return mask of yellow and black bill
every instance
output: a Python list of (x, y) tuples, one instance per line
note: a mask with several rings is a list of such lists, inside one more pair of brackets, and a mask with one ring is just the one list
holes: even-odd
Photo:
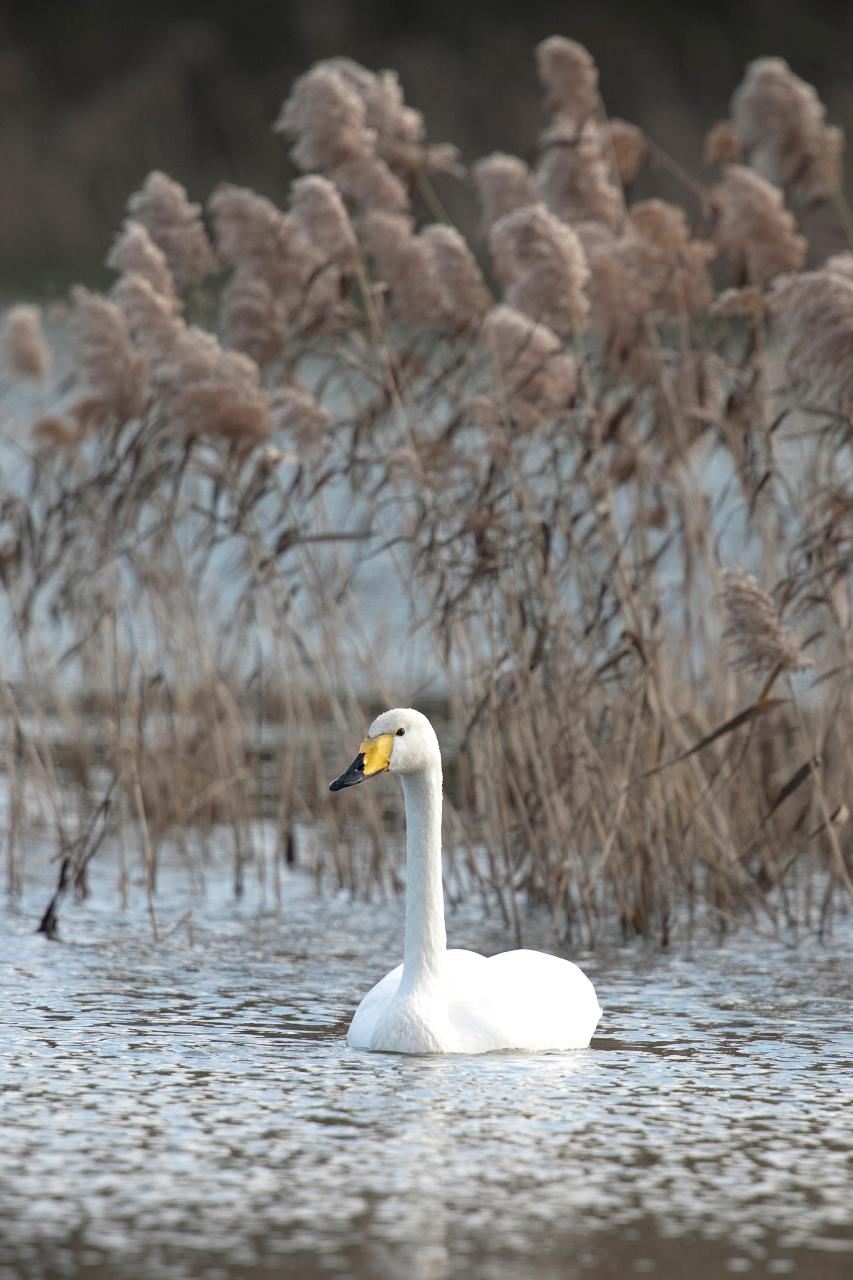
[(373, 738), (365, 738), (360, 747), (358, 754), (348, 768), (330, 784), (329, 790), (334, 792), (359, 783), (388, 769), (393, 742), (394, 734), (386, 733)]

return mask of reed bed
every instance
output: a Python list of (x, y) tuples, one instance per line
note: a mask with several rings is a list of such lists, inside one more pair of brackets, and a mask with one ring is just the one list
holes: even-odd
[[(544, 95), (542, 131), (527, 160), (498, 152), (465, 166), (452, 145), (432, 143), (393, 72), (374, 73), (343, 57), (315, 65), (294, 83), (276, 124), (296, 171), (286, 209), (253, 191), (224, 183), (200, 207), (174, 179), (155, 171), (128, 201), (128, 216), (106, 258), (116, 280), (105, 295), (77, 286), (44, 325), (38, 307), (19, 304), (5, 316), (6, 397), (0, 562), (8, 635), (4, 698), (8, 889), (19, 890), (30, 823), (40, 814), (56, 843), (60, 886), (41, 924), (51, 934), (65, 892), (84, 893), (105, 839), (121, 849), (120, 896), (130, 893), (126, 865), (140, 865), (155, 929), (157, 864), (168, 841), (192, 859), (211, 842), (232, 848), (236, 892), (254, 863), (258, 816), (275, 825), (279, 857), (298, 857), (296, 830), (312, 832), (311, 864), (321, 877), (361, 894), (396, 890), (399, 871), (382, 788), (360, 788), (344, 811), (325, 791), (378, 706), (428, 700), (448, 747), (447, 841), (455, 894), (478, 893), (521, 938), (528, 909), (547, 910), (556, 936), (592, 943), (615, 929), (669, 943), (701, 927), (827, 932), (853, 889), (848, 808), (853, 762), (851, 635), (853, 316), (853, 222), (841, 192), (842, 138), (811, 88), (778, 58), (751, 63), (724, 119), (709, 127), (701, 176), (682, 174), (634, 124), (607, 118), (590, 52), (556, 35), (535, 50)], [(469, 241), (443, 217), (441, 191), (460, 183), (479, 208), (479, 233)], [(837, 217), (837, 252), (815, 264), (803, 228), (822, 205)], [(665, 172), (682, 180), (684, 206), (633, 192)]]

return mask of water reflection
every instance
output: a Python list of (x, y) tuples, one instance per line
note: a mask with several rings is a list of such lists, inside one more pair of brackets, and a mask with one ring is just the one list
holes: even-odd
[[(853, 1037), (850, 1027), (852, 938), (830, 951), (744, 943), (674, 959), (628, 950), (582, 958), (600, 990), (605, 1015), (591, 1050), (568, 1054), (409, 1059), (349, 1051), (342, 1036), (359, 994), (392, 963), (400, 948), (399, 907), (354, 906), (342, 898), (315, 898), (310, 883), (293, 874), (281, 915), (264, 911), (260, 899), (235, 906), (214, 876), (203, 903), (195, 902), (192, 939), (180, 928), (160, 946), (151, 943), (143, 913), (115, 920), (111, 897), (68, 909), (61, 946), (31, 934), (39, 896), (0, 921), (0, 984), (3, 1142), (0, 1154), (0, 1277), (78, 1275), (491, 1277), (650, 1274), (699, 1277), (728, 1273), (846, 1276), (853, 1264), (851, 1209)], [(485, 925), (462, 912), (448, 921), (452, 943), (494, 949), (500, 944)], [(164, 896), (180, 919), (182, 885), (165, 878)]]

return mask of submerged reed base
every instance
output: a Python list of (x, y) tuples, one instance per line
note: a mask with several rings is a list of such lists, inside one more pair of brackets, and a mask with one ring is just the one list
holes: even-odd
[[(405, 104), (397, 78), (341, 58), (318, 64), (295, 82), (277, 124), (298, 170), (286, 210), (248, 189), (222, 184), (202, 210), (175, 181), (156, 171), (128, 202), (128, 218), (106, 260), (117, 278), (106, 296), (77, 286), (44, 337), (38, 308), (18, 305), (5, 316), (0, 568), (8, 639), (3, 680), (7, 888), (19, 890), (31, 823), (48, 824), (59, 857), (59, 889), (41, 924), (51, 934), (65, 892), (83, 892), (105, 838), (141, 860), (154, 929), (161, 842), (224, 826), (230, 831), (237, 893), (252, 862), (251, 823), (261, 808), (279, 822), (282, 856), (293, 854), (296, 825), (318, 832), (313, 865), (363, 894), (398, 888), (379, 788), (340, 815), (324, 787), (343, 735), (395, 701), (438, 713), (452, 745), (445, 841), (466, 891), (497, 907), (518, 939), (530, 905), (550, 911), (556, 936), (591, 941), (613, 928), (670, 943), (697, 926), (828, 930), (836, 910), (849, 910), (853, 870), (847, 800), (853, 778), (851, 633), (853, 352), (853, 223), (841, 192), (841, 141), (814, 92), (777, 58), (753, 62), (732, 100), (731, 118), (709, 129), (703, 178), (683, 174), (684, 208), (654, 195), (658, 175), (676, 168), (635, 125), (606, 118), (590, 53), (558, 36), (536, 50), (546, 101), (535, 163), (497, 153), (471, 166), (480, 229), (470, 242), (442, 218), (441, 191), (469, 177), (453, 146), (428, 144), (422, 115)], [(838, 212), (837, 252), (814, 264), (806, 236), (811, 208), (823, 203)]]

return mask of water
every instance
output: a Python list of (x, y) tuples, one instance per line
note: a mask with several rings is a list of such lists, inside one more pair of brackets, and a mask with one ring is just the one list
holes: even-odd
[[(50, 943), (31, 932), (45, 901), (46, 872), (30, 869), (22, 905), (0, 911), (0, 1277), (423, 1277), (528, 1277), (792, 1275), (825, 1279), (853, 1274), (853, 1035), (851, 1031), (852, 936), (839, 937), (833, 949), (744, 940), (675, 957), (625, 947), (582, 957), (606, 1012), (590, 1050), (563, 1054), (411, 1059), (351, 1051), (343, 1038), (359, 994), (398, 959), (401, 942), (401, 903), (357, 904), (330, 892), (318, 897), (305, 872), (286, 872), (280, 911), (254, 880), (242, 904), (233, 904), (226, 874), (208, 873), (203, 896), (176, 865), (161, 877), (162, 942), (154, 943), (138, 885), (129, 912), (119, 911), (107, 861), (92, 869), (93, 898), (62, 907), (62, 943)], [(448, 919), (451, 944), (499, 950), (507, 938), (469, 909)]]

